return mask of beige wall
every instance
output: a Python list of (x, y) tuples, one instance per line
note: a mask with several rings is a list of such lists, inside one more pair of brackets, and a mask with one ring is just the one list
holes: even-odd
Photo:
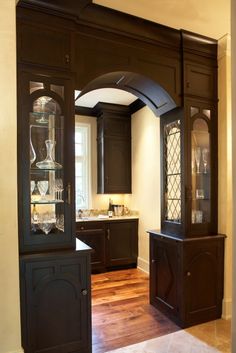
[(233, 191), (232, 195), (233, 203), (233, 260), (233, 273), (232, 277), (233, 281), (233, 294), (232, 299), (233, 297), (232, 305), (233, 303), (232, 314), (232, 353), (236, 353), (236, 242), (235, 238), (236, 230), (236, 177), (235, 179), (236, 173), (236, 152), (235, 154), (236, 148), (236, 69), (235, 65), (236, 57), (236, 1), (232, 1), (231, 15), (232, 17), (231, 23), (232, 23), (232, 67), (232, 111), (232, 163), (233, 185)]
[(0, 353), (5, 353), (12, 352), (16, 353), (21, 351), (20, 334), (19, 295), (18, 262), (18, 246), (17, 223), (17, 180), (16, 157), (16, 52), (15, 48), (16, 44), (15, 33), (15, 0), (9, 0), (5, 1), (1, 1), (0, 22), (0, 43), (1, 48), (0, 53), (0, 123), (0, 164), (1, 168), (0, 179), (0, 249)]
[(132, 195), (125, 195), (125, 204), (132, 209), (139, 210), (139, 245), (138, 266), (147, 272), (149, 271), (149, 240), (147, 230), (160, 228), (160, 144), (160, 121), (149, 108), (145, 107), (132, 115)]
[(218, 194), (219, 211), (218, 214), (218, 229), (219, 233), (226, 234), (227, 237), (225, 243), (225, 262), (224, 285), (223, 318), (230, 318), (232, 314), (232, 154), (231, 150), (232, 142), (231, 107), (231, 63), (230, 40), (230, 36), (227, 35), (219, 40), (218, 53), (218, 78), (219, 82), (218, 89), (219, 104), (218, 105), (218, 153), (219, 157), (218, 172), (219, 181)]
[(130, 0), (126, 1), (116, 0), (93, 0), (94, 3), (111, 8), (143, 18), (168, 26), (178, 29), (184, 29), (198, 33), (218, 39), (226, 33), (230, 33), (230, 0), (181, 0), (148, 0), (148, 7), (147, 4), (147, 0)]

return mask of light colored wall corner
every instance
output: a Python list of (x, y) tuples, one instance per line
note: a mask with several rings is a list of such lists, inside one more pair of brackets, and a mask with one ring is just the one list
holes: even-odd
[(138, 260), (137, 267), (144, 272), (148, 274), (149, 274), (150, 270), (149, 267), (149, 261), (148, 261), (145, 259), (138, 257)]
[(144, 264), (149, 262), (149, 235), (147, 234), (147, 230), (160, 228), (160, 121), (148, 107), (145, 107), (132, 115), (132, 194), (125, 197), (125, 202), (129, 208), (139, 211), (139, 256), (140, 266), (148, 267)]
[(225, 244), (225, 260), (224, 283), (224, 293), (223, 316), (229, 318), (231, 315), (232, 289), (232, 224), (233, 220), (232, 197), (232, 184), (233, 180), (232, 175), (232, 147), (231, 98), (231, 46), (230, 35), (227, 34), (218, 41), (218, 95), (219, 99), (218, 110), (218, 187), (218, 203), (219, 207), (218, 214), (218, 232), (226, 235), (227, 237)]
[(17, 131), (16, 108), (16, 28), (15, 17), (16, 5), (15, 0), (1, 1), (0, 18), (0, 75), (1, 79), (0, 84), (0, 106), (1, 110), (0, 121), (0, 164), (1, 168), (0, 179), (0, 222), (1, 226), (0, 231), (0, 353), (13, 352), (21, 352), (20, 313), (19, 286), (19, 272), (17, 215)]
[(232, 299), (224, 299), (223, 301), (222, 314), (222, 318), (226, 320), (231, 319), (232, 317)]

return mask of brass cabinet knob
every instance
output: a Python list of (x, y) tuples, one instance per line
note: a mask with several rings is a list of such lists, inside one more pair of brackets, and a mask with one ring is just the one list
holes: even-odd
[(157, 262), (157, 260), (153, 259), (151, 260), (152, 264), (153, 264)]
[(82, 226), (79, 228), (82, 230), (84, 230), (84, 227)]
[(83, 296), (86, 296), (88, 293), (87, 289), (83, 289), (81, 292)]
[(188, 278), (189, 277), (191, 276), (191, 272), (188, 271), (187, 274)]

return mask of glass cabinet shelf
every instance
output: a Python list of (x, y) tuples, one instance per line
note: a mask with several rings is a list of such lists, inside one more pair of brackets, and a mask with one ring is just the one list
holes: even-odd
[(34, 200), (36, 201), (32, 200), (31, 199), (31, 204), (57, 204), (64, 203), (64, 201), (62, 200)]

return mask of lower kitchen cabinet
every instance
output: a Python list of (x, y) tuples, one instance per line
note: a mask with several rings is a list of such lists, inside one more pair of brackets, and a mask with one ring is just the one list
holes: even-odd
[(76, 229), (77, 229), (76, 234), (77, 238), (81, 240), (92, 248), (93, 250), (91, 257), (92, 272), (105, 271), (114, 268), (132, 266), (137, 266), (138, 246), (138, 219), (131, 219), (129, 220), (96, 221), (83, 221), (77, 222)]
[(138, 246), (138, 225), (137, 221), (130, 221), (120, 222), (114, 221), (107, 224), (106, 223), (107, 242), (107, 246), (106, 267), (113, 267), (125, 265), (137, 264)]
[(21, 293), (21, 311), (22, 333), (22, 343), (25, 353), (73, 353), (91, 353), (91, 294), (90, 271), (90, 253), (91, 249), (77, 240), (77, 250), (41, 254), (23, 255), (20, 257)]
[(220, 318), (222, 313), (223, 287), (224, 257), (224, 235), (208, 236), (195, 238), (181, 239), (165, 235), (154, 231), (150, 231), (150, 303), (163, 312), (183, 328), (204, 322)]

